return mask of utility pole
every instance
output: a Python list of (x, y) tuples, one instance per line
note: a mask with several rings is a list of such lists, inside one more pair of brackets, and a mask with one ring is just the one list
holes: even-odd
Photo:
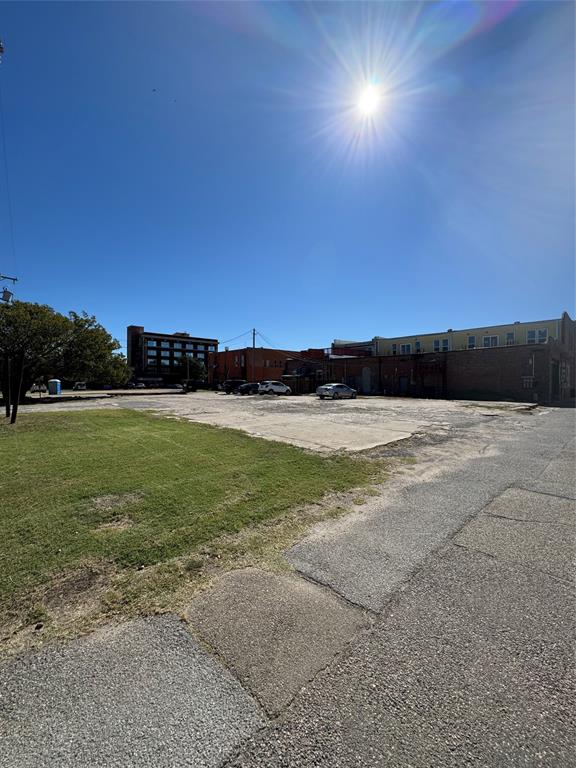
[(252, 379), (255, 380), (255, 355), (256, 335), (256, 330), (254, 327), (252, 330)]
[[(3, 364), (3, 377), (2, 386), (5, 408), (5, 414), (6, 418), (10, 418), (11, 412), (12, 391), (11, 382), (12, 376), (11, 365), (11, 361), (8, 353), (5, 353)], [(0, 295), (0, 301), (9, 304), (13, 297), (13, 293), (5, 286)], [(0, 281), (9, 280), (13, 283), (17, 282), (17, 278), (7, 276), (0, 274)]]

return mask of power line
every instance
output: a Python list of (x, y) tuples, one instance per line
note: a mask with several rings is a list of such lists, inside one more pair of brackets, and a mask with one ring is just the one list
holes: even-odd
[(248, 335), (252, 333), (252, 329), (249, 330), (234, 337), (223, 341), (218, 341), (219, 345), (227, 344), (228, 343), (236, 340), (244, 336)]
[[(0, 129), (2, 148), (4, 170), (6, 182), (7, 201), (9, 225), (10, 240), (13, 263), (14, 267), (16, 264), (16, 255), (14, 231), (11, 191), (8, 166), (5, 125), (4, 112), (2, 90), (2, 81), (0, 76)], [(0, 51), (4, 54), (4, 47), (0, 41)]]

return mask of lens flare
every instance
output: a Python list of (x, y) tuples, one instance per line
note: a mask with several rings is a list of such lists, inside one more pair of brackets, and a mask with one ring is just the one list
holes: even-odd
[(367, 118), (372, 118), (379, 112), (382, 105), (383, 90), (372, 84), (367, 84), (361, 91), (357, 103), (357, 108), (361, 116)]

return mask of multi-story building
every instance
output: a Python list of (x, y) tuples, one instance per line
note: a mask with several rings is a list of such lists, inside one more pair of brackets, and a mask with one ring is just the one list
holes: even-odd
[(389, 338), (378, 336), (367, 342), (354, 342), (335, 339), (332, 346), (334, 354), (362, 354), (384, 356), (465, 350), (527, 344), (544, 344), (561, 338), (562, 317), (549, 320), (524, 322), (519, 321), (509, 324), (488, 326), (456, 330), (450, 329), (444, 332), (417, 334)]
[(130, 325), (127, 329), (127, 352), (128, 364), (134, 369), (134, 376), (137, 380), (149, 383), (169, 383), (186, 378), (186, 357), (194, 358), (207, 365), (208, 355), (217, 351), (218, 345), (218, 339), (191, 336), (185, 332), (179, 332), (168, 334), (147, 331), (141, 326)]
[(553, 404), (574, 404), (576, 363), (576, 324), (565, 311), (559, 319), (488, 326), (436, 333), (387, 338), (377, 336), (366, 342), (334, 340), (331, 360), (316, 372), (316, 380), (321, 376), (342, 380), (366, 394), (410, 395), (418, 397), (440, 397), (482, 399), (508, 399)]

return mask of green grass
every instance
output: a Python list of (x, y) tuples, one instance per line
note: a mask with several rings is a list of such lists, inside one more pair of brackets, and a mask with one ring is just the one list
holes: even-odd
[[(166, 561), (195, 551), (199, 545), (280, 516), (296, 506), (320, 500), (326, 493), (364, 486), (379, 479), (382, 467), (375, 461), (344, 456), (320, 456), (283, 444), (252, 438), (242, 433), (121, 409), (117, 410), (22, 415), (15, 426), (0, 425), (0, 607), (23, 597), (27, 592), (50, 582), (51, 576), (79, 568), (87, 562), (111, 563), (116, 573)], [(120, 497), (121, 504), (111, 509), (105, 509), (94, 500), (108, 495)]]

